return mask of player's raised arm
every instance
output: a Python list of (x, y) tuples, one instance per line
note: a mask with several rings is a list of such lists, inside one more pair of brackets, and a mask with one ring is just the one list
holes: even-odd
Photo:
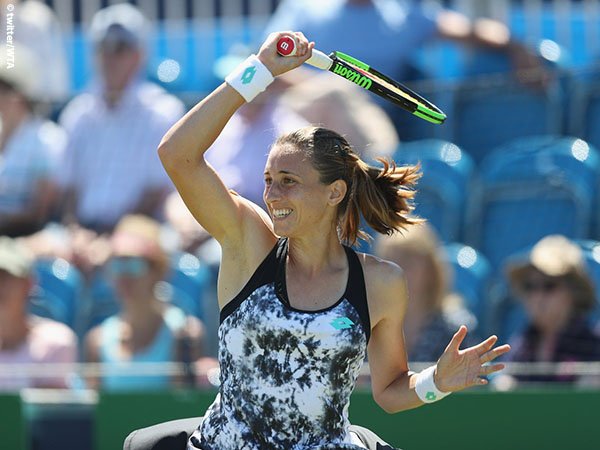
[(236, 239), (242, 232), (242, 223), (248, 217), (255, 217), (260, 220), (249, 202), (230, 193), (214, 170), (205, 161), (204, 154), (216, 139), (237, 109), (266, 88), (274, 77), (301, 65), (310, 55), (314, 43), (309, 43), (301, 33), (293, 33), (299, 44), (297, 55), (293, 57), (283, 58), (277, 54), (276, 43), (285, 33), (273, 33), (268, 37), (257, 55), (252, 55), (226, 78), (226, 82), (221, 85), (193, 108), (166, 133), (159, 146), (158, 153), (165, 168), (192, 214), (205, 229), (220, 242), (229, 238)]

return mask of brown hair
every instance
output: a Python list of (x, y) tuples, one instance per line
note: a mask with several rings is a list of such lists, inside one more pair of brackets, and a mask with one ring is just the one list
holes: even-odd
[(284, 135), (278, 138), (274, 146), (290, 145), (306, 152), (313, 166), (320, 174), (320, 181), (326, 185), (340, 179), (346, 182), (348, 190), (338, 209), (338, 225), (340, 240), (349, 245), (354, 245), (358, 238), (366, 240), (371, 237), (360, 228), (360, 214), (369, 226), (379, 233), (390, 235), (422, 220), (409, 215), (414, 208), (411, 202), (415, 194), (414, 186), (421, 175), (419, 166), (405, 166), (397, 167), (394, 162), (383, 158), (376, 159), (383, 164), (382, 168), (369, 165), (361, 159), (343, 136), (329, 129), (313, 126), (309, 126)]

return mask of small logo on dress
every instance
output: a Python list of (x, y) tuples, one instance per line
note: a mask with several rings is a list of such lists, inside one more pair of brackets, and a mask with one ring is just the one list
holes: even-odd
[(426, 394), (426, 399), (429, 401), (435, 401), (437, 398), (436, 394), (434, 392), (430, 391), (429, 390)]
[(247, 84), (251, 82), (256, 72), (256, 67), (254, 66), (249, 66), (244, 72), (241, 78), (241, 80), (243, 84)]
[(354, 324), (354, 322), (348, 318), (346, 317), (339, 317), (330, 322), (330, 323), (334, 328), (338, 330), (351, 328)]

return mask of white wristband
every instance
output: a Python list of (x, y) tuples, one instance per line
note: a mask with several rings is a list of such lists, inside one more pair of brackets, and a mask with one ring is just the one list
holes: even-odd
[(273, 82), (274, 78), (265, 65), (259, 60), (257, 56), (253, 54), (244, 61), (225, 78), (225, 81), (239, 93), (248, 103), (262, 92)]
[(434, 373), (436, 369), (436, 365), (429, 367), (418, 374), (415, 389), (417, 396), (425, 403), (432, 403), (442, 399), (450, 394), (452, 392), (441, 392), (436, 386), (434, 380)]

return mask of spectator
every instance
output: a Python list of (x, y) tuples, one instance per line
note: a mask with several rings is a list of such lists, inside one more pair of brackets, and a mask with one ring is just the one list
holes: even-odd
[[(47, 319), (36, 317), (28, 314), (28, 297), (33, 284), (31, 272), (33, 260), (21, 244), (15, 240), (7, 237), (0, 237), (0, 368), (11, 364), (56, 363), (66, 364), (75, 363), (77, 358), (77, 346), (75, 334), (66, 325)], [(19, 375), (15, 368), (0, 372), (0, 390), (17, 390), (30, 387), (43, 388), (68, 388), (68, 370), (64, 367), (45, 368), (43, 372), (47, 376), (33, 376), (41, 372), (34, 368)]]
[(313, 124), (318, 124), (325, 127), (336, 130), (346, 138), (360, 154), (363, 159), (374, 160), (378, 157), (390, 157), (398, 149), (399, 139), (393, 123), (383, 108), (376, 103), (376, 98), (362, 89), (351, 83), (340, 83), (339, 77), (328, 72), (316, 72), (309, 69), (299, 68), (291, 72), (286, 73), (281, 79), (286, 81), (290, 85), (281, 96), (280, 104), (290, 108)]
[[(505, 53), (512, 63), (516, 76), (522, 81), (537, 87), (547, 85), (547, 73), (543, 68), (542, 60), (524, 46), (513, 40), (507, 27), (499, 22), (483, 18), (472, 21), (464, 15), (454, 11), (428, 6), (414, 0), (330, 0), (326, 2), (319, 0), (283, 0), (265, 30), (265, 36), (275, 30), (298, 30), (303, 32), (309, 40), (314, 41), (317, 48), (327, 53), (337, 50), (347, 53), (391, 77), (404, 82), (427, 77), (418, 66), (418, 51), (424, 44), (440, 39), (456, 42), (462, 46), (482, 47), (496, 53)], [(405, 111), (379, 98), (374, 98), (389, 115), (395, 126), (401, 139), (410, 139), (421, 135), (413, 130)]]
[(164, 133), (184, 112), (183, 104), (158, 86), (142, 79), (147, 24), (145, 18), (133, 5), (117, 4), (98, 11), (91, 22), (91, 36), (97, 56), (99, 78), (90, 91), (77, 97), (68, 104), (59, 118), (70, 136), (62, 182), (66, 191), (65, 218), (66, 222), (77, 222), (98, 232), (110, 231), (122, 216), (128, 213), (138, 213), (157, 216), (172, 185), (161, 167), (155, 151)]
[(40, 73), (35, 59), (25, 46), (16, 44), (15, 51), (18, 56), (14, 59), (4, 52), (0, 56), (0, 235), (19, 236), (30, 234), (40, 229), (49, 219), (58, 198), (58, 186), (56, 182), (57, 167), (62, 157), (66, 143), (66, 133), (55, 124), (34, 114), (35, 84)]
[[(401, 235), (397, 234), (390, 237), (381, 236), (376, 243), (376, 254), (381, 258), (395, 262), (404, 270), (408, 287), (409, 298), (404, 326), (405, 338), (409, 361), (434, 362), (444, 350), (448, 341), (461, 324), (467, 324), (472, 331), (476, 328), (477, 322), (473, 315), (463, 307), (461, 296), (450, 292), (450, 268), (445, 263), (437, 236), (429, 225), (423, 224), (410, 228)], [(468, 340), (477, 341), (477, 337), (470, 337), (474, 334), (469, 332), (465, 345), (470, 346)]]
[[(194, 317), (186, 316), (182, 310), (158, 299), (155, 293), (155, 285), (165, 277), (168, 267), (168, 257), (162, 249), (159, 241), (160, 227), (156, 221), (140, 215), (127, 215), (119, 222), (111, 238), (112, 255), (107, 264), (107, 271), (116, 289), (121, 305), (120, 313), (107, 319), (89, 332), (86, 338), (87, 361), (116, 364), (115, 371), (103, 375), (100, 384), (102, 388), (111, 390), (165, 388), (177, 380), (164, 376), (139, 376), (118, 374), (119, 365), (128, 362), (182, 362), (191, 364), (203, 354), (203, 325)], [(90, 380), (95, 388), (98, 384), (98, 380)]]
[[(55, 107), (63, 104), (69, 93), (70, 84), (66, 48), (61, 27), (58, 18), (50, 7), (43, 2), (32, 0), (0, 0), (0, 7), (2, 11), (13, 11), (12, 24), (15, 31), (13, 35), (16, 45), (26, 47), (32, 54), (38, 64), (44, 63), (43, 69), (43, 76), (37, 76), (32, 87), (32, 91), (37, 101), (46, 104), (54, 103)], [(3, 14), (0, 18), (0, 31), (6, 37), (8, 14)], [(16, 54), (20, 60), (20, 53), (18, 48)], [(51, 64), (45, 63), (51, 60)], [(14, 8), (10, 10), (9, 5)]]
[[(594, 333), (585, 316), (596, 304), (595, 288), (586, 268), (581, 249), (565, 237), (558, 235), (551, 235), (540, 240), (525, 257), (511, 262), (507, 265), (507, 275), (512, 289), (523, 300), (529, 321), (528, 326), (513, 339), (513, 351), (509, 360), (517, 362), (555, 362), (600, 361), (600, 336)], [(555, 373), (544, 375), (519, 375), (515, 377), (516, 381), (523, 382), (587, 382), (572, 375)]]
[(369, 64), (383, 73), (398, 79), (406, 79), (411, 64), (415, 57), (415, 51), (425, 43), (437, 37), (485, 47), (506, 52), (512, 59), (517, 69), (542, 69), (541, 61), (521, 45), (511, 40), (510, 32), (502, 23), (489, 19), (479, 19), (472, 21), (462, 14), (451, 10), (423, 6), (419, 2), (407, 0), (332, 0), (325, 2), (318, 0), (284, 0), (280, 4), (264, 33), (267, 34), (275, 30), (285, 30), (296, 29), (302, 31), (308, 39), (316, 42), (316, 47), (326, 52), (341, 50)]

